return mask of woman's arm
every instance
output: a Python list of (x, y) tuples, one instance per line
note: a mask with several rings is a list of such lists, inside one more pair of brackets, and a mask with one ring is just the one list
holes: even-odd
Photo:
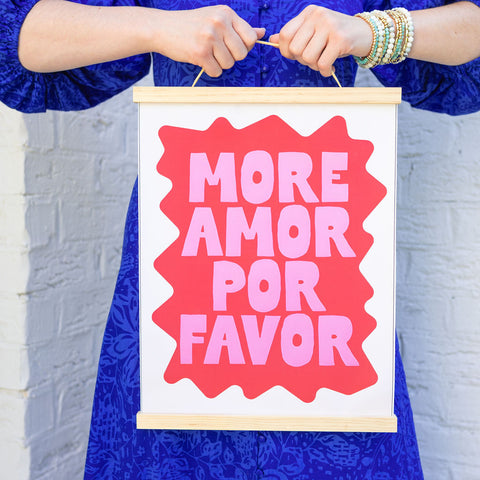
[(415, 59), (446, 65), (460, 65), (468, 62), (480, 56), (480, 7), (468, 1), (462, 1), (440, 7), (424, 10), (415, 11), (411, 13), (415, 28), (415, 37), (409, 57)]
[(224, 6), (217, 6), (185, 11), (168, 11), (139, 7), (103, 7), (83, 5), (61, 0), (41, 0), (32, 9), (26, 18), (20, 33), (19, 44), (19, 59), (25, 68), (38, 72), (55, 72), (119, 59), (142, 53), (155, 52), (165, 55), (175, 60), (194, 64), (204, 68), (208, 75), (216, 77), (225, 69), (232, 67), (235, 61), (243, 59), (254, 44), (264, 33), (263, 29), (254, 29), (231, 9)]
[[(278, 34), (271, 36), (270, 41), (279, 43), (282, 54), (287, 58), (294, 59), (327, 76), (331, 74), (333, 64), (337, 58), (352, 55), (363, 57), (368, 55), (372, 42), (372, 30), (362, 18), (346, 15), (314, 5), (310, 5), (296, 17), (286, 24)], [(464, 1), (430, 9), (411, 12), (415, 30), (415, 37), (409, 56), (411, 58), (447, 65), (460, 65), (480, 56), (480, 8), (471, 2)]]

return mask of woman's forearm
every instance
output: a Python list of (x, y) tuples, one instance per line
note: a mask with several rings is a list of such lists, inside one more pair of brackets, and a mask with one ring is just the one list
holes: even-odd
[(412, 17), (415, 28), (415, 38), (409, 56), (411, 58), (448, 65), (457, 65), (465, 63), (480, 56), (480, 8), (471, 2), (463, 1), (440, 7), (412, 12)]
[[(283, 27), (279, 33), (271, 36), (271, 41), (279, 44), (283, 56), (296, 60), (327, 76), (331, 75), (335, 59), (351, 55), (365, 58), (371, 50), (373, 39), (372, 29), (362, 18), (347, 15), (314, 5), (310, 5)], [(480, 8), (471, 2), (463, 1), (457, 3), (430, 9), (411, 12), (415, 31), (413, 45), (409, 54), (410, 58), (448, 65), (458, 65), (480, 57)]]
[(126, 57), (150, 51), (151, 34), (148, 27), (150, 14), (148, 9), (137, 7), (118, 7), (112, 8), (83, 5), (61, 0), (40, 0), (27, 16), (20, 32), (19, 45), (19, 59), (26, 68), (38, 72), (48, 72), (64, 70)]
[(65, 70), (151, 52), (157, 52), (175, 60), (194, 64), (203, 67), (209, 76), (219, 76), (223, 69), (232, 67), (235, 61), (243, 59), (256, 42), (264, 33), (264, 29), (254, 29), (231, 9), (224, 6), (215, 6), (183, 11), (170, 11), (139, 7), (101, 7), (78, 4), (63, 0), (41, 0), (28, 14), (21, 29), (19, 41), (19, 59), (25, 68), (39, 72), (51, 72)]

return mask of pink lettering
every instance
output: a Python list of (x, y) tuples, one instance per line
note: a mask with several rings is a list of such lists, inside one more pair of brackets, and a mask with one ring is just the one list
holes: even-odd
[(334, 353), (334, 349), (336, 349), (341, 359), (346, 366), (358, 366), (359, 364), (348, 346), (348, 342), (351, 337), (353, 328), (350, 319), (344, 316), (330, 315), (318, 316), (319, 361), (319, 365), (326, 366), (331, 366), (335, 365)]
[(278, 157), (279, 193), (279, 201), (283, 203), (295, 202), (294, 187), (295, 184), (304, 201), (308, 203), (315, 203), (319, 201), (308, 182), (308, 179), (312, 171), (312, 159), (307, 153), (301, 152), (280, 152)]
[(248, 297), (251, 307), (258, 312), (265, 312), (270, 311), (277, 307), (280, 299), (281, 289), (281, 277), (279, 267), (275, 261), (268, 259), (261, 259), (252, 263), (248, 278)]
[(213, 267), (213, 284), (212, 288), (213, 300), (213, 310), (219, 311), (223, 311), (227, 310), (227, 294), (230, 293), (237, 292), (243, 288), (246, 280), (244, 271), (239, 265), (233, 262), (225, 261), (215, 261)]
[(238, 333), (233, 316), (229, 315), (218, 315), (215, 323), (212, 332), (207, 348), (204, 361), (205, 364), (218, 364), (220, 361), (220, 356), (223, 348), (226, 348), (228, 355), (230, 364), (245, 364), (244, 358)]
[(314, 332), (312, 322), (308, 315), (298, 313), (289, 315), (285, 318), (281, 333), (281, 346), (282, 356), (286, 364), (295, 367), (299, 367), (305, 365), (310, 362), (313, 354), (314, 342)]
[(257, 316), (255, 315), (243, 315), (241, 316), (251, 360), (253, 365), (264, 365), (266, 364), (273, 340), (281, 317), (266, 315), (264, 319), (262, 328), (260, 334)]
[(274, 170), (272, 158), (268, 152), (260, 150), (248, 152), (245, 156), (241, 168), (241, 187), (243, 196), (246, 201), (253, 204), (260, 204), (269, 200), (273, 192), (274, 182)]
[(347, 211), (343, 207), (329, 206), (323, 207), (315, 207), (315, 214), (316, 243), (315, 245), (317, 257), (331, 257), (331, 240), (334, 244), (342, 257), (354, 257), (356, 256), (346, 239), (344, 235), (349, 226), (349, 216)]
[(318, 267), (315, 263), (307, 261), (290, 261), (285, 263), (285, 279), (286, 301), (286, 311), (302, 311), (301, 296), (302, 293), (309, 306), (312, 311), (326, 311), (325, 307), (318, 297), (314, 289), (318, 282), (319, 278), (319, 274)]
[(193, 344), (200, 344), (204, 343), (204, 338), (193, 334), (198, 333), (206, 333), (206, 315), (198, 314), (188, 315), (190, 314), (182, 314), (180, 317), (180, 364), (192, 364), (192, 354)]
[(322, 198), (322, 202), (347, 202), (349, 197), (348, 192), (348, 184), (333, 183), (334, 180), (340, 180), (340, 174), (333, 172), (342, 171), (346, 171), (348, 167), (348, 152), (322, 152), (322, 189), (321, 194)]
[(298, 258), (306, 254), (310, 246), (311, 232), (310, 218), (309, 213), (306, 207), (299, 205), (290, 205), (282, 208), (278, 221), (278, 227), (277, 231), (278, 245), (280, 251), (286, 258)]
[(193, 213), (182, 251), (182, 256), (196, 256), (199, 248), (200, 240), (204, 239), (208, 256), (222, 256), (223, 254), (214, 217), (210, 207), (196, 207)]
[(220, 196), (220, 202), (238, 202), (236, 187), (235, 166), (234, 153), (228, 153), (222, 152), (219, 156), (214, 172), (213, 173), (209, 162), (206, 153), (190, 153), (189, 202), (205, 202), (205, 183), (212, 185), (221, 185)]
[(228, 207), (226, 217), (226, 256), (241, 256), (242, 235), (246, 240), (252, 240), (257, 238), (257, 256), (274, 256), (273, 244), (272, 229), (271, 207), (257, 207), (250, 226), (248, 224), (243, 207)]

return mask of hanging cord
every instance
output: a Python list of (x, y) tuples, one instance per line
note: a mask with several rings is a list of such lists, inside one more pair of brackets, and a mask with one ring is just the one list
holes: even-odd
[[(279, 44), (261, 40), (257, 40), (256, 43), (259, 44), (271, 46), (277, 48), (279, 48)], [(203, 67), (195, 79), (191, 87), (195, 87), (198, 81), (204, 72), (204, 68)], [(333, 69), (331, 74), (337, 84), (341, 89), (343, 87), (342, 86), (339, 81), (334, 72)]]

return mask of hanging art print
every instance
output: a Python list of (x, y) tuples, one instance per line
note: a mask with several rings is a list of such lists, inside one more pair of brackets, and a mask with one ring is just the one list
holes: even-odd
[(153, 88), (134, 91), (140, 106), (139, 134), (140, 230), (141, 411), (136, 422), (139, 428), (187, 428), (303, 430), (393, 431), (396, 425), (393, 409), (394, 333), (394, 260), (395, 166), (397, 89), (201, 89)]

